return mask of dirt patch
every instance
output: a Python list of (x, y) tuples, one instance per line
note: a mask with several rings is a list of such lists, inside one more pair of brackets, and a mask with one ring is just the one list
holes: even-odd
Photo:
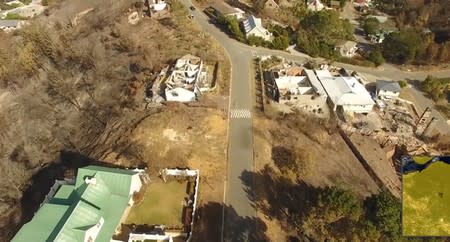
[[(284, 147), (288, 150), (301, 150), (308, 153), (314, 160), (308, 168), (308, 175), (297, 178), (308, 187), (317, 187), (336, 186), (351, 190), (363, 197), (370, 196), (378, 191), (378, 187), (361, 164), (353, 154), (340, 135), (336, 132), (328, 132), (325, 127), (321, 125), (315, 120), (305, 119), (303, 114), (294, 114), (295, 116), (288, 115), (283, 119), (269, 119), (264, 116), (254, 116), (254, 135), (256, 172), (262, 172), (269, 167), (271, 169), (278, 170), (272, 158), (273, 147)], [(258, 215), (263, 219), (268, 227), (266, 235), (270, 237), (272, 241), (281, 241), (286, 239), (284, 234), (278, 231), (283, 231), (283, 222), (261, 211)], [(253, 192), (256, 194), (267, 193), (264, 188), (270, 186), (270, 184), (261, 185), (262, 189)], [(291, 180), (292, 178), (280, 173), (281, 176)]]
[(373, 139), (354, 133), (349, 137), (354, 146), (355, 146), (371, 168), (374, 172), (376, 176), (380, 178), (383, 183), (396, 197), (400, 197), (400, 180), (396, 173), (395, 169), (392, 162), (388, 158), (385, 150)]
[(221, 201), (223, 189), (223, 176), (219, 175), (226, 169), (226, 143), (227, 119), (223, 112), (215, 109), (200, 107), (187, 107), (183, 105), (176, 105), (143, 121), (134, 131), (132, 135), (133, 141), (141, 150), (143, 160), (147, 162), (150, 174), (153, 177), (157, 176), (160, 169), (171, 167), (187, 167), (200, 170), (201, 201)]

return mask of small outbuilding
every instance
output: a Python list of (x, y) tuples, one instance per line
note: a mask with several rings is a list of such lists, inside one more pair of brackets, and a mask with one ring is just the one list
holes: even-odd
[(218, 2), (215, 2), (210, 5), (210, 9), (211, 7), (216, 13), (226, 17), (231, 16), (235, 17), (239, 20), (244, 18), (245, 16), (245, 11), (235, 7), (233, 7), (222, 1)]
[(389, 99), (396, 98), (399, 96), (401, 88), (398, 82), (394, 81), (377, 80), (376, 85), (376, 93), (379, 98), (384, 99)]

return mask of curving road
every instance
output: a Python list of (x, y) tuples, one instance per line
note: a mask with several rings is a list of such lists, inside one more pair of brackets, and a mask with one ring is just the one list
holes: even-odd
[[(231, 85), (229, 111), (228, 144), (228, 164), (227, 183), (224, 200), (225, 204), (233, 208), (238, 216), (243, 217), (256, 217), (256, 211), (247, 195), (246, 188), (242, 182), (241, 177), (244, 171), (252, 171), (254, 166), (253, 156), (252, 109), (252, 102), (250, 74), (252, 57), (254, 55), (276, 55), (296, 61), (304, 62), (312, 58), (302, 53), (294, 51), (291, 53), (288, 52), (248, 46), (228, 37), (225, 33), (220, 30), (208, 21), (208, 17), (199, 10), (189, 11), (194, 17), (194, 21), (203, 28), (203, 30), (213, 36), (223, 47), (229, 56), (232, 67)], [(341, 63), (334, 63), (335, 66), (348, 68), (358, 72), (367, 73), (383, 78), (395, 80), (403, 80), (407, 79), (416, 80), (423, 80), (427, 75), (432, 74), (439, 77), (450, 76), (450, 70), (436, 71), (431, 73), (427, 72), (404, 72), (390, 65), (384, 65), (382, 69), (371, 68), (355, 66)], [(240, 228), (243, 233), (239, 235), (239, 238), (231, 238), (237, 235), (230, 228), (236, 228), (231, 218), (227, 218), (226, 212), (222, 229), (222, 241), (248, 241), (245, 238), (256, 232), (256, 228), (250, 227)], [(180, 0), (188, 8), (193, 5), (190, 0)]]

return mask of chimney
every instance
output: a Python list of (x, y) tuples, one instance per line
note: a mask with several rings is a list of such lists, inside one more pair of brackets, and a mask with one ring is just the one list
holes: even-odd
[(85, 183), (88, 184), (96, 185), (96, 178), (94, 177), (86, 177), (85, 179)]

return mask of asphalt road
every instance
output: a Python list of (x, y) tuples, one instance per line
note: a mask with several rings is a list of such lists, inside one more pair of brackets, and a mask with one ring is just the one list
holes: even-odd
[[(253, 171), (254, 166), (253, 155), (253, 149), (252, 120), (251, 116), (252, 108), (251, 84), (250, 77), (252, 55), (276, 55), (296, 61), (305, 62), (312, 58), (302, 53), (294, 51), (290, 52), (266, 49), (264, 48), (247, 46), (230, 38), (223, 32), (208, 21), (208, 17), (202, 13), (200, 9), (192, 11), (188, 11), (195, 17), (190, 21), (194, 21), (203, 28), (203, 31), (208, 33), (216, 39), (224, 48), (229, 56), (232, 67), (228, 136), (228, 163), (227, 186), (225, 193), (225, 204), (234, 209), (237, 215), (244, 218), (255, 217), (256, 211), (247, 195), (246, 188), (241, 179), (241, 175), (245, 171)], [(356, 66), (340, 63), (333, 63), (333, 65), (340, 67), (344, 67), (358, 72), (371, 74), (381, 79), (394, 80), (423, 80), (426, 76), (431, 74), (438, 77), (445, 77), (450, 76), (450, 70), (437, 71), (431, 72), (408, 72), (402, 71), (391, 65), (385, 65), (381, 68), (371, 68)], [(243, 235), (241, 233), (239, 238), (230, 238), (230, 234), (237, 235), (231, 231), (227, 231), (227, 228), (236, 228), (232, 220), (227, 217), (225, 212), (223, 237), (225, 241), (247, 241), (245, 238), (254, 233), (256, 228), (248, 227), (241, 228)], [(193, 5), (189, 0), (180, 0), (188, 8)], [(324, 59), (316, 58), (319, 62)], [(443, 119), (442, 114), (437, 117)], [(445, 121), (441, 119), (440, 124)]]
[[(239, 229), (239, 233), (236, 233), (236, 216), (243, 218), (251, 218), (256, 216), (256, 211), (248, 197), (246, 191), (247, 187), (243, 183), (241, 177), (244, 171), (253, 171), (253, 133), (251, 113), (252, 111), (252, 100), (250, 83), (251, 58), (252, 52), (242, 46), (237, 42), (233, 41), (224, 33), (213, 25), (209, 23), (207, 17), (199, 10), (189, 11), (194, 17), (194, 21), (198, 23), (202, 28), (216, 39), (225, 49), (230, 59), (232, 65), (229, 116), (228, 139), (228, 162), (227, 183), (225, 195), (225, 204), (235, 211), (225, 211), (224, 225), (222, 229), (223, 237), (223, 241), (245, 241), (249, 238), (256, 232), (256, 228), (251, 224), (242, 224)], [(180, 1), (188, 8), (193, 4), (188, 0)]]

